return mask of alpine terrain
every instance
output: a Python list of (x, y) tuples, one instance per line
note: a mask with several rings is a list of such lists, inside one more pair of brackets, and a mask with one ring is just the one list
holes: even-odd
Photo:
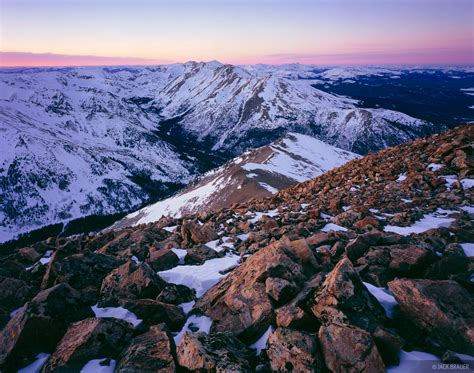
[(268, 197), (280, 190), (295, 184), (318, 176), (359, 156), (355, 154), (326, 144), (312, 137), (294, 133), (289, 133), (282, 138), (266, 146), (244, 152), (241, 156), (235, 158), (219, 168), (210, 171), (174, 196), (146, 207), (123, 218), (112, 227), (115, 228), (157, 221), (163, 216), (181, 217), (187, 214), (203, 212), (230, 206), (238, 202), (244, 202), (253, 198), (259, 198)]
[[(6, 241), (26, 232), (52, 224), (62, 225), (78, 218), (128, 212), (169, 196), (199, 175), (220, 165), (250, 148), (267, 145), (290, 131), (310, 135), (331, 145), (360, 154), (365, 154), (445, 129), (449, 121), (420, 119), (380, 106), (364, 107), (363, 101), (329, 92), (326, 88), (341, 74), (340, 69), (323, 69), (301, 65), (261, 65), (243, 66), (225, 65), (215, 61), (206, 63), (192, 62), (152, 67), (58, 68), (21, 68), (0, 70), (0, 187), (3, 195), (0, 201), (0, 241)], [(411, 76), (407, 72), (374, 68), (361, 71), (348, 70), (344, 76)], [(440, 71), (450, 79), (453, 71)], [(443, 102), (445, 96), (430, 101)]]
[[(319, 163), (308, 162), (308, 172), (298, 177), (318, 176), (266, 196), (199, 213), (180, 211), (175, 217), (165, 216), (156, 221), (95, 234), (55, 237), (13, 250), (4, 246), (0, 251), (0, 366), (1, 372), (28, 371), (55, 372), (59, 371), (172, 372), (179, 371), (204, 372), (384, 372), (430, 371), (433, 366), (455, 366), (466, 371), (474, 367), (474, 125), (470, 124), (360, 157), (328, 147), (328, 160), (349, 162), (328, 171)], [(291, 133), (278, 142), (241, 156), (216, 171), (216, 175), (246, 182), (250, 171), (258, 175), (260, 184), (277, 159), (309, 158), (295, 151), (292, 145), (312, 140)], [(291, 177), (294, 169), (290, 161), (280, 175)], [(203, 177), (203, 185), (213, 185), (213, 177), (211, 173)], [(317, 146), (306, 149), (311, 152), (318, 161)]]

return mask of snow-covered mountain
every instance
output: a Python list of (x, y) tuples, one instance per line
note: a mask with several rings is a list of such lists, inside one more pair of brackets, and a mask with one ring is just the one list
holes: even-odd
[(262, 198), (270, 196), (280, 190), (320, 175), (333, 168), (338, 167), (353, 159), (358, 158), (358, 155), (335, 147), (309, 136), (295, 133), (289, 133), (282, 138), (268, 145), (246, 152), (222, 166), (205, 174), (195, 182), (174, 196), (146, 207), (127, 216), (113, 225), (113, 229), (157, 221), (163, 216), (177, 217), (230, 206), (235, 203), (242, 203), (254, 198)]
[(0, 188), (0, 241), (9, 239), (20, 233), (49, 224), (89, 215), (128, 211), (165, 195), (248, 148), (265, 145), (289, 131), (308, 134), (344, 149), (365, 153), (409, 140), (440, 129), (424, 121), (391, 110), (359, 108), (356, 100), (326, 93), (313, 87), (314, 68), (297, 65), (239, 67), (216, 62), (202, 63), (191, 62), (155, 67), (11, 69), (0, 70)]

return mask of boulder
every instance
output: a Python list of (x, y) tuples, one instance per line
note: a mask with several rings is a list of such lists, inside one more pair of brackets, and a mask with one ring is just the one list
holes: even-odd
[(33, 263), (40, 259), (42, 255), (35, 250), (35, 248), (31, 247), (26, 247), (19, 249), (18, 252), (22, 258), (26, 261), (30, 263)]
[(127, 343), (132, 335), (133, 327), (130, 323), (122, 320), (111, 318), (89, 318), (77, 322), (71, 325), (57, 346), (54, 352), (48, 360), (43, 368), (43, 373), (52, 372), (60, 370), (65, 371), (80, 370), (89, 360), (100, 358), (117, 358), (121, 350)]
[(424, 248), (411, 245), (396, 245), (392, 247), (391, 246), (389, 251), (391, 259), (390, 268), (392, 270), (397, 274), (407, 274), (409, 275), (419, 273), (431, 262), (435, 259), (432, 252)]
[(266, 293), (278, 304), (284, 304), (295, 296), (298, 290), (298, 288), (295, 284), (291, 282), (281, 278), (276, 278), (270, 277), (266, 279), (265, 284)]
[(122, 353), (115, 371), (117, 373), (133, 373), (137, 372), (150, 373), (160, 372), (165, 373), (175, 373), (176, 367), (173, 355), (175, 354), (175, 347), (174, 342), (167, 331), (166, 327), (162, 324), (156, 325), (150, 327), (149, 331), (143, 334), (139, 335), (132, 339), (130, 343)]
[(197, 265), (201, 264), (210, 259), (216, 258), (222, 256), (218, 252), (204, 245), (196, 245), (189, 249), (187, 249), (187, 253), (184, 259), (185, 264), (193, 265)]
[(270, 363), (272, 371), (283, 372), (320, 372), (322, 367), (322, 360), (318, 346), (318, 342), (315, 334), (287, 328), (277, 328), (269, 337), (267, 343), (267, 353)]
[(160, 293), (157, 297), (156, 300), (166, 303), (175, 304), (177, 305), (182, 303), (186, 303), (192, 301), (196, 299), (196, 291), (184, 285), (178, 284), (173, 284), (169, 283)]
[(79, 292), (64, 283), (43, 291), (39, 293), (14, 316), (0, 333), (0, 370), (8, 371), (25, 365), (33, 359), (39, 352), (51, 352), (64, 333), (69, 323), (93, 315), (92, 310), (82, 300)]
[(440, 281), (421, 279), (417, 280), (411, 279), (400, 279), (389, 282), (389, 287), (399, 304), (401, 313), (418, 327), (423, 330), (433, 339), (446, 348), (472, 355), (474, 355), (474, 301), (472, 295), (456, 282), (448, 280)]
[(0, 276), (0, 305), (8, 311), (12, 311), (17, 308), (23, 305), (27, 301), (29, 300), (32, 295), (34, 289), (25, 282), (21, 280), (13, 278), (8, 277)]
[(172, 331), (180, 331), (186, 320), (184, 312), (180, 306), (164, 303), (156, 300), (148, 299), (142, 299), (128, 300), (124, 299), (119, 302), (121, 306), (137, 315), (138, 318), (143, 320), (146, 325), (153, 325), (161, 323), (165, 323)]
[(207, 335), (207, 334), (200, 332), (193, 334), (187, 332), (181, 340), (177, 348), (177, 359), (179, 365), (193, 372), (247, 372), (251, 372), (251, 367), (250, 362), (253, 354), (248, 347), (230, 333), (219, 333)]
[(309, 301), (311, 309), (316, 318), (323, 324), (332, 323), (342, 323), (351, 324), (372, 332), (385, 320), (385, 311), (375, 298), (370, 294), (352, 265), (349, 259), (343, 258), (328, 275), (322, 285), (319, 291), (315, 293), (313, 299)]
[(129, 261), (114, 270), (103, 280), (100, 292), (100, 297), (99, 306), (114, 306), (118, 304), (119, 300), (124, 299), (156, 298), (161, 291), (168, 284), (158, 276), (145, 262), (138, 265), (131, 261)]
[(191, 221), (184, 221), (181, 227), (181, 234), (184, 245), (195, 243), (194, 244), (206, 243), (213, 240), (217, 239), (217, 233), (213, 224), (211, 222), (201, 225), (199, 223)]
[(276, 322), (277, 326), (282, 327), (287, 327), (295, 329), (306, 330), (316, 330), (318, 325), (317, 322), (306, 313), (303, 309), (298, 306), (290, 304), (280, 308), (276, 310)]
[(67, 255), (68, 251), (64, 248), (63, 250), (55, 251), (52, 256), (45, 274), (42, 281), (41, 288), (45, 289), (60, 283), (67, 283), (77, 290), (87, 289), (97, 295), (99, 291), (102, 281), (109, 272), (124, 262), (108, 255), (93, 253), (82, 253)]
[(155, 272), (167, 270), (173, 268), (179, 264), (179, 259), (177, 255), (170, 249), (163, 249), (157, 250), (150, 251), (149, 257), (145, 260)]
[(234, 270), (225, 278), (206, 292), (203, 297), (198, 300), (194, 308), (209, 317), (213, 320), (211, 331), (216, 332), (228, 331), (239, 336), (242, 340), (250, 342), (260, 337), (268, 328), (274, 319), (272, 302), (267, 293), (265, 283), (268, 278), (281, 278), (300, 287), (306, 278), (301, 259), (295, 255), (287, 245), (281, 242), (277, 242), (262, 249), (247, 259), (244, 263)]
[(333, 372), (360, 372), (377, 373), (385, 371), (385, 367), (377, 348), (370, 334), (365, 330), (349, 325), (336, 323), (332, 323), (327, 325), (321, 326), (318, 333), (326, 367)]

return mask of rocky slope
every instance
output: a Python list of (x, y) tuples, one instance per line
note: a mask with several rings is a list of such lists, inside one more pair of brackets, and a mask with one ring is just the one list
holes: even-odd
[(289, 133), (282, 138), (266, 146), (245, 152), (239, 157), (235, 158), (224, 165), (207, 173), (174, 196), (151, 205), (129, 215), (114, 224), (112, 230), (132, 225), (154, 222), (165, 216), (177, 218), (187, 215), (229, 207), (233, 204), (247, 201), (253, 198), (269, 197), (280, 190), (303, 181), (316, 177), (331, 169), (342, 165), (352, 159), (359, 157), (355, 154), (326, 144), (312, 137), (294, 133)]
[(245, 68), (213, 62), (207, 63), (188, 63), (144, 68), (92, 68), (8, 69), (0, 70), (0, 189), (3, 197), (0, 201), (0, 241), (4, 241), (18, 234), (46, 225), (95, 214), (126, 212), (166, 196), (198, 175), (213, 168), (250, 147), (265, 145), (290, 130), (310, 134), (330, 144), (359, 153), (365, 153), (438, 131), (442, 128), (395, 111), (359, 108), (356, 100), (323, 92), (313, 87), (311, 67), (304, 67), (301, 76), (292, 67)]
[(283, 190), (271, 197), (241, 203), (216, 211), (177, 219), (169, 218), (104, 234), (47, 240), (15, 251), (2, 252), (0, 263), (0, 300), (3, 328), (0, 334), (0, 370), (9, 372), (33, 363), (45, 372), (105, 366), (120, 372), (188, 369), (192, 371), (351, 371), (403, 371), (428, 369), (439, 363), (472, 364), (474, 340), (473, 298), (474, 212), (474, 126), (469, 125), (353, 160), (316, 178)]

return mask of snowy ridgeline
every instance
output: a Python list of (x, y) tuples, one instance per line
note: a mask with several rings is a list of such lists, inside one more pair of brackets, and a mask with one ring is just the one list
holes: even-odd
[[(307, 135), (289, 133), (284, 138), (273, 143), (268, 146), (268, 153), (263, 159), (259, 159), (260, 149), (253, 151), (248, 151), (223, 166), (204, 175), (198, 183), (194, 184), (177, 195), (144, 208), (125, 217), (121, 223), (135, 225), (157, 221), (163, 216), (180, 217), (186, 213), (195, 213), (204, 209), (211, 208), (216, 200), (225, 206), (225, 196), (236, 192), (251, 183), (256, 187), (265, 189), (268, 195), (274, 194), (281, 188), (316, 177), (331, 169), (342, 165), (351, 160), (359, 157), (358, 155), (332, 146)], [(282, 183), (283, 178), (287, 183)], [(250, 194), (249, 198), (255, 196)]]

